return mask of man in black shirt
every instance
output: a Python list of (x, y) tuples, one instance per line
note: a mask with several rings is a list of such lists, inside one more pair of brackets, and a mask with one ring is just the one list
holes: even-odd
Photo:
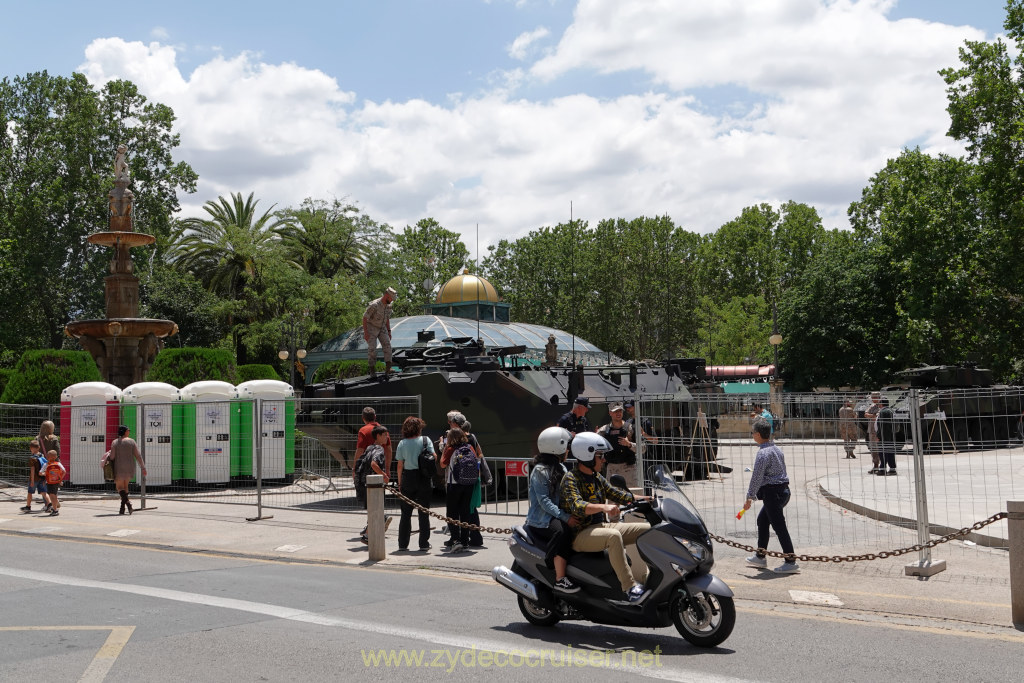
[(556, 426), (566, 429), (574, 436), (578, 433), (592, 431), (586, 415), (589, 410), (589, 399), (586, 397), (576, 397), (572, 410), (562, 415), (558, 421)]
[(623, 404), (615, 403), (609, 407), (610, 422), (597, 430), (598, 434), (606, 439), (612, 446), (612, 450), (605, 454), (605, 476), (610, 477), (615, 474), (623, 474), (628, 488), (637, 487), (636, 463), (636, 445), (633, 439), (633, 426), (623, 420)]

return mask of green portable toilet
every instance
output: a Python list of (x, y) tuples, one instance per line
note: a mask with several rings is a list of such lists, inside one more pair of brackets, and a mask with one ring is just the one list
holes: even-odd
[(232, 421), (236, 407), (232, 400), (235, 393), (234, 385), (221, 381), (198, 381), (183, 387), (180, 391), (181, 402), (180, 445), (182, 468), (182, 479), (200, 484), (215, 484), (228, 483), (231, 475)]
[[(256, 473), (255, 448), (252, 434), (259, 440), (262, 453), (262, 475), (264, 480), (286, 481), (293, 477), (295, 469), (294, 460), (295, 409), (293, 388), (287, 383), (274, 380), (252, 380), (241, 384), (235, 389), (238, 401), (239, 425), (240, 434), (232, 441), (238, 444), (238, 476), (246, 478), (254, 477)], [(254, 414), (257, 399), (260, 399), (261, 411), (258, 422), (254, 430)]]
[(180, 400), (180, 391), (170, 384), (158, 382), (141, 382), (129, 386), (122, 392), (121, 423), (129, 427), (131, 431), (130, 435), (137, 441), (140, 448), (144, 453), (147, 470), (146, 482), (148, 486), (169, 486), (174, 480), (173, 473), (181, 471), (181, 453), (173, 453), (172, 438), (180, 427), (174, 419), (174, 407)]

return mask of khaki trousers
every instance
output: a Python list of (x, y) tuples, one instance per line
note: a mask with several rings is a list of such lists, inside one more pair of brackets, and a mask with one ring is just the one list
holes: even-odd
[(648, 523), (604, 523), (588, 527), (578, 533), (573, 543), (573, 550), (580, 552), (599, 552), (607, 549), (610, 562), (624, 592), (629, 590), (636, 583), (643, 583), (647, 576), (648, 568), (642, 561), (634, 563), (632, 572), (626, 558), (625, 545), (635, 545), (637, 537), (651, 528)]
[(371, 339), (367, 342), (368, 350), (369, 373), (374, 373), (376, 369), (377, 351), (376, 346), (379, 339), (384, 354), (385, 372), (389, 372), (392, 359), (392, 354), (391, 339), (386, 328), (376, 328), (370, 327), (366, 330)]

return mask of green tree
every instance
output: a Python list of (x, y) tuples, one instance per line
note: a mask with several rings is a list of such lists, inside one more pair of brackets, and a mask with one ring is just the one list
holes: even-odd
[(306, 198), (298, 209), (288, 209), (282, 212), (282, 216), (287, 222), (276, 230), (289, 257), (312, 276), (330, 279), (341, 273), (356, 275), (365, 272), (369, 241), (379, 235), (381, 229), (376, 223), (358, 220), (360, 213), (358, 208), (335, 198), (331, 202)]
[(132, 181), (136, 230), (162, 236), (168, 232), (170, 217), (178, 208), (177, 191), (194, 191), (197, 176), (187, 164), (173, 161), (172, 154), (180, 139), (171, 132), (175, 116), (168, 106), (148, 102), (129, 81), (111, 81), (97, 92), (80, 73), (65, 78), (41, 72), (0, 81), (0, 242), (11, 277), (0, 278), (0, 295), (5, 303), (0, 314), (0, 346), (14, 350), (35, 347), (59, 347), (64, 343), (63, 326), (72, 319), (100, 315), (104, 307), (102, 282), (110, 256), (109, 250), (87, 246), (86, 235), (108, 227), (107, 193), (113, 186), (113, 160), (117, 146), (125, 143)]

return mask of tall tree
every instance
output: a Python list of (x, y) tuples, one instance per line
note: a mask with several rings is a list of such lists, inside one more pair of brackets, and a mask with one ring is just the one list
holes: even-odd
[(7, 240), (7, 256), (14, 277), (0, 282), (0, 297), (6, 303), (0, 312), (0, 345), (11, 349), (62, 346), (64, 325), (73, 319), (103, 314), (103, 280), (110, 257), (109, 250), (87, 246), (86, 236), (108, 226), (108, 192), (114, 185), (113, 161), (118, 144), (125, 144), (132, 181), (136, 230), (166, 236), (172, 215), (178, 208), (177, 191), (194, 191), (197, 176), (187, 164), (173, 161), (172, 152), (180, 140), (172, 131), (175, 116), (168, 106), (148, 102), (129, 81), (111, 81), (97, 92), (80, 73), (65, 78), (41, 72), (0, 81), (0, 242)]
[(341, 273), (360, 274), (365, 271), (367, 254), (368, 238), (376, 235), (367, 235), (365, 229), (376, 225), (358, 220), (361, 211), (354, 205), (346, 203), (336, 198), (330, 201), (306, 198), (298, 209), (288, 209), (282, 212), (282, 216), (287, 222), (276, 230), (290, 259), (312, 276), (330, 279)]
[[(380, 274), (385, 274), (389, 281), (381, 282), (377, 289), (366, 293), (368, 299), (376, 298), (386, 286), (393, 286), (398, 292), (398, 298), (393, 305), (394, 315), (416, 315), (422, 313), (423, 305), (433, 301), (436, 288), (461, 272), (470, 261), (470, 254), (458, 233), (446, 229), (433, 218), (420, 219), (414, 226), (408, 226), (399, 234), (395, 236), (394, 248), (385, 254), (380, 254), (374, 265)], [(424, 286), (424, 282), (433, 283), (431, 287)]]

